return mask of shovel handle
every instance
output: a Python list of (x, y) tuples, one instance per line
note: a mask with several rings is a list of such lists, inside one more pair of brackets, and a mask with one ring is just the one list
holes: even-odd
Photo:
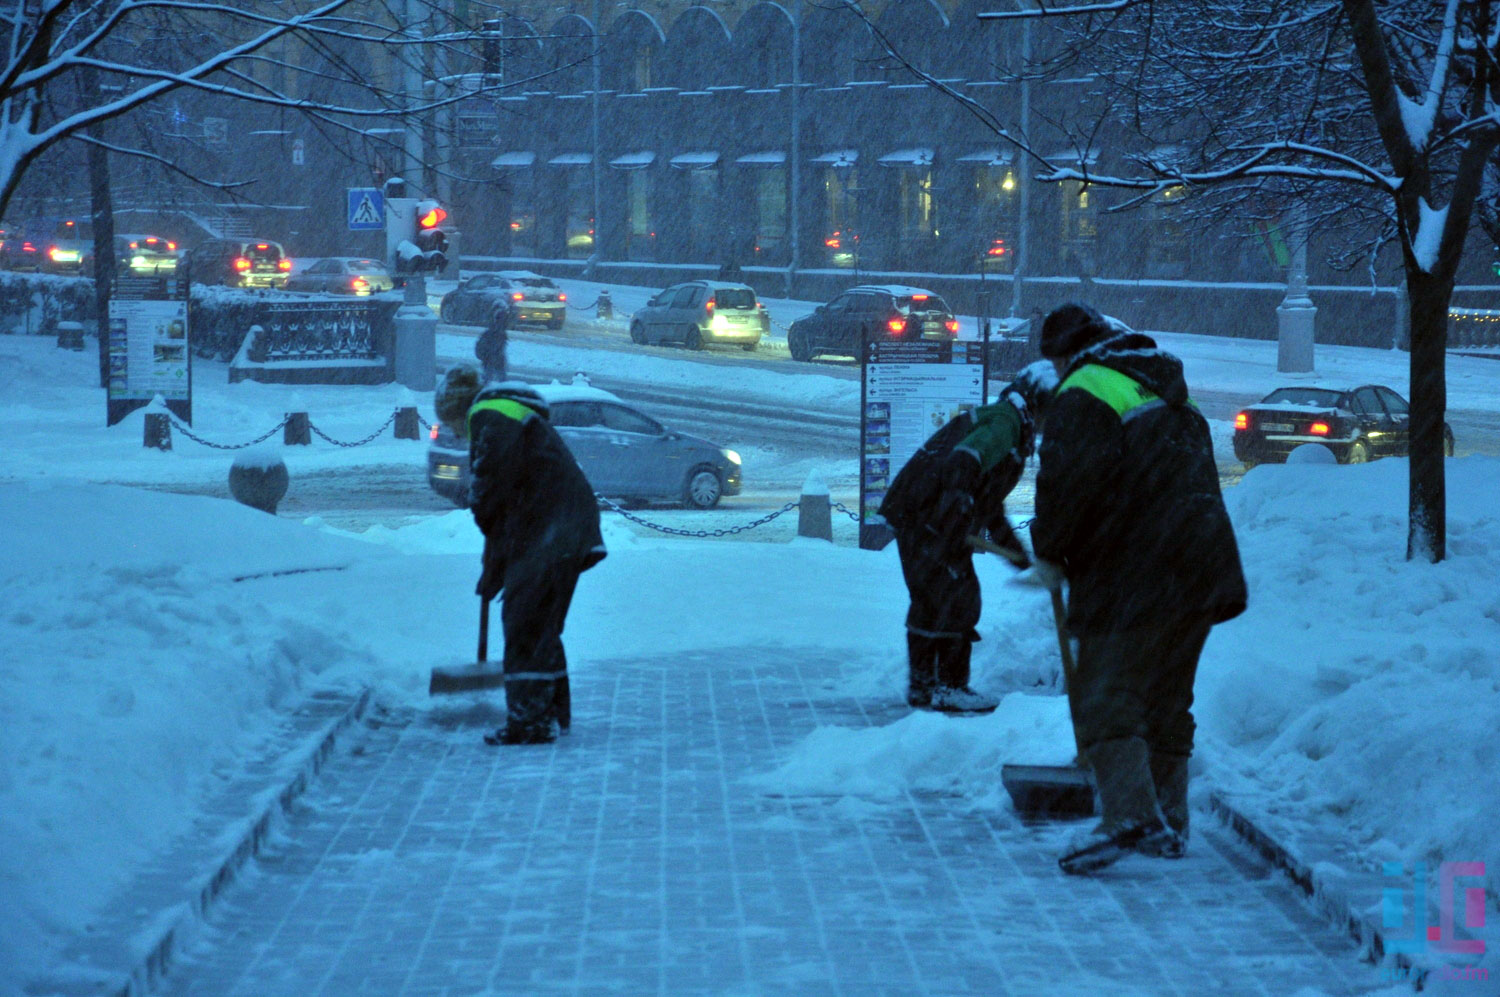
[(489, 600), (481, 596), (477, 660), (481, 662), (487, 661), (487, 651), (489, 620)]

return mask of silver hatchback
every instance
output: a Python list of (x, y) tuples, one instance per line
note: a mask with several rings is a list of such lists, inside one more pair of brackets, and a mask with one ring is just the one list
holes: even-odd
[(746, 351), (754, 351), (769, 327), (769, 315), (758, 300), (754, 289), (746, 285), (716, 281), (693, 281), (666, 287), (631, 317), (630, 335), (636, 344), (678, 343), (695, 350), (712, 343), (736, 344)]

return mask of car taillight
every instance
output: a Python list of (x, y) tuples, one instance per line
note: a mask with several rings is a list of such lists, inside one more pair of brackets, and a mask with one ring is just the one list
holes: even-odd
[(249, 270), (251, 266), (251, 262), (247, 258), (239, 257), (234, 260), (234, 268), (239, 271)]
[(835, 249), (840, 248), (840, 241), (838, 237), (834, 236), (825, 239), (825, 246), (828, 248)]
[(278, 269), (284, 271), (289, 271), (293, 267), (290, 259), (281, 259), (277, 264)]
[(439, 433), (439, 424), (432, 424), (430, 427), (430, 439), (434, 441), (438, 439)]
[(23, 252), (36, 252), (36, 248), (29, 240), (23, 243), (22, 248)]
[(945, 322), (945, 327), (949, 333), (956, 335), (960, 326), (956, 319), (950, 319)]
[(351, 284), (352, 288), (357, 291), (364, 290), (369, 288), (369, 282), (360, 277), (356, 277), (352, 279)]
[(716, 302), (714, 298), (710, 297), (705, 303), (705, 307), (709, 312), (713, 312), (716, 306)]
[(1314, 422), (1309, 427), (1308, 431), (1310, 435), (1328, 436), (1331, 427), (1325, 422)]
[(1234, 430), (1247, 430), (1249, 427), (1249, 420), (1248, 413), (1244, 412), (1240, 412), (1235, 416), (1234, 425)]
[(266, 250), (269, 248), (268, 244), (257, 244), (255, 248), (259, 250)]
[(565, 302), (567, 299), (567, 294), (560, 292), (557, 299), (560, 302)]
[(511, 296), (512, 300), (519, 302), (523, 300), (524, 296), (522, 292), (513, 292)]
[(910, 297), (913, 302), (922, 302), (928, 300), (929, 296), (925, 294), (915, 294)]
[(167, 245), (168, 251), (176, 251), (177, 245), (173, 242), (168, 241)]
[(900, 335), (905, 331), (906, 325), (906, 319), (898, 317), (888, 320), (888, 328), (892, 335)]

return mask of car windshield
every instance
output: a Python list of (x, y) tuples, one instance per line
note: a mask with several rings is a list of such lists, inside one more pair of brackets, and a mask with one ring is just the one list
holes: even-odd
[(1277, 389), (1265, 397), (1262, 403), (1270, 403), (1295, 406), (1307, 406), (1323, 408), (1337, 408), (1345, 394), (1336, 390), (1307, 387), (1288, 387)]
[(716, 306), (720, 308), (743, 309), (754, 309), (756, 302), (754, 292), (748, 288), (718, 288), (715, 292)]
[(272, 243), (253, 243), (246, 246), (245, 256), (252, 261), (280, 261), (282, 253), (279, 247)]
[(896, 297), (896, 306), (903, 312), (909, 312), (914, 309), (918, 311), (930, 311), (949, 312), (950, 310), (942, 298), (936, 295), (911, 295)]
[(523, 287), (530, 288), (555, 288), (556, 286), (550, 279), (542, 277), (535, 278), (512, 278), (512, 282)]
[(347, 272), (354, 273), (386, 273), (386, 266), (379, 261), (368, 259), (359, 259), (346, 262)]

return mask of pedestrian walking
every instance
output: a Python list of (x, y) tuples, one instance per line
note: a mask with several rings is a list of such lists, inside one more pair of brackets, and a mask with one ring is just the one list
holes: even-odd
[(1032, 540), (1039, 567), (1059, 573), (1068, 583), (1067, 628), (1077, 643), (1076, 678), (1068, 693), (1079, 745), (1094, 772), (1102, 821), (1072, 841), (1059, 861), (1066, 873), (1097, 870), (1134, 851), (1167, 857), (1182, 856), (1189, 832), (1188, 767), (1196, 729), (1191, 710), (1198, 659), (1212, 626), (1242, 613), (1248, 596), (1234, 532), (1221, 496), (1208, 424), (1189, 396), (1181, 362), (1147, 336), (1114, 326), (1087, 305), (1068, 303), (1049, 313), (1042, 326), (1041, 353), (1055, 364), (1060, 380), (1041, 447)]
[(579, 575), (606, 557), (597, 504), (592, 488), (549, 420), (549, 407), (533, 387), (514, 381), (489, 383), (481, 389), (477, 370), (462, 364), (447, 373), (437, 399), (438, 415), (470, 440), (471, 488), (469, 505), (485, 540), (478, 594), (487, 601), (502, 595), (503, 665), (507, 713), (506, 725), (485, 738), (490, 744), (534, 744), (555, 741), (571, 724), (570, 695), (562, 633)]
[(981, 611), (981, 590), (972, 562), (976, 530), (987, 531), (990, 541), (1011, 552), (1024, 564), (1027, 557), (1007, 518), (1003, 502), (1018, 481), (1034, 446), (1035, 432), (1056, 379), (1050, 364), (1043, 362), (1028, 366), (1001, 394), (997, 403), (961, 413), (935, 432), (899, 471), (878, 511), (893, 530), (911, 602), (906, 621), (908, 662), (907, 703), (914, 708), (957, 714), (987, 713), (996, 709), (997, 700), (970, 688), (970, 659)]
[(475, 354), (482, 366), (483, 379), (485, 383), (503, 381), (507, 379), (506, 347), (510, 307), (505, 301), (495, 303), (485, 329), (475, 341)]

